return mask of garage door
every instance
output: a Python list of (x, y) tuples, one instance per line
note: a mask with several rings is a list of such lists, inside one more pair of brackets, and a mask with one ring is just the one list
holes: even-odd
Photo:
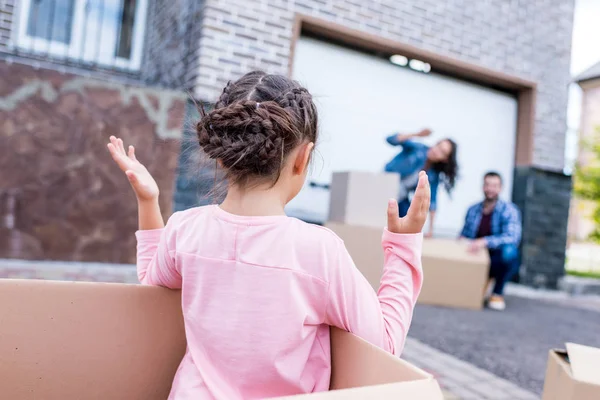
[(307, 87), (315, 97), (320, 116), (320, 135), (318, 149), (306, 187), (288, 206), (288, 214), (314, 222), (325, 222), (328, 215), (329, 192), (326, 186), (330, 183), (333, 172), (353, 170), (370, 171), (383, 171), (384, 165), (400, 150), (386, 144), (385, 137), (394, 132), (414, 132), (427, 127), (435, 132), (424, 143), (431, 144), (447, 136), (458, 142), (458, 158), (461, 170), (459, 180), (450, 198), (440, 186), (435, 231), (438, 236), (455, 236), (461, 229), (467, 207), (482, 199), (482, 176), (486, 171), (495, 170), (501, 173), (505, 180), (503, 197), (510, 200), (514, 165), (517, 116), (517, 101), (512, 95), (434, 73), (425, 73), (392, 64), (389, 60), (315, 39), (301, 37), (296, 45), (293, 69), (295, 78)]

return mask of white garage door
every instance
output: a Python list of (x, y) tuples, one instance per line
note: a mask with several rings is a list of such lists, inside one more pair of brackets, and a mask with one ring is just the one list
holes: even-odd
[[(386, 144), (385, 137), (394, 132), (414, 132), (426, 127), (431, 128), (435, 134), (424, 142), (430, 145), (445, 137), (450, 137), (458, 143), (458, 157), (460, 168), (460, 176), (450, 199), (440, 185), (435, 231), (439, 236), (454, 236), (461, 229), (468, 206), (482, 199), (482, 176), (486, 171), (495, 170), (501, 173), (505, 180), (503, 198), (511, 199), (517, 116), (517, 100), (510, 95), (466, 82), (433, 73), (426, 74), (397, 66), (384, 59), (311, 38), (303, 38), (297, 42), (293, 69), (295, 78), (304, 84), (315, 97), (320, 117), (320, 135), (318, 149), (308, 181), (320, 184), (329, 184), (332, 172), (350, 170), (383, 171), (384, 165), (400, 150)], [(328, 190), (307, 185), (300, 194), (288, 207), (288, 214), (316, 222), (327, 221), (329, 196)]]

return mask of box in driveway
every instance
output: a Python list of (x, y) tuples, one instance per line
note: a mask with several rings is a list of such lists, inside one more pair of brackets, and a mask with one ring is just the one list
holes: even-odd
[(391, 173), (376, 173), (355, 171), (334, 173), (332, 177), (330, 196), (329, 221), (346, 224), (362, 226), (380, 227), (385, 225), (386, 219), (387, 203), (390, 198), (397, 198), (399, 191), (399, 175)]
[[(472, 309), (481, 309), (483, 305), (484, 290), (488, 280), (489, 264), (489, 257), (486, 251), (474, 255), (467, 251), (466, 245), (455, 240), (439, 239), (425, 239), (423, 247), (422, 263), (425, 277), (423, 286), (418, 303)], [(378, 290), (383, 267), (384, 256), (381, 244), (382, 228), (373, 228), (334, 223), (329, 222), (326, 226), (335, 232), (344, 242), (357, 267), (372, 285), (374, 289)]]
[(542, 398), (542, 400), (596, 400), (600, 399), (600, 349), (571, 343), (566, 343), (566, 350), (551, 350), (549, 354)]
[(418, 302), (424, 304), (473, 309), (479, 309), (483, 308), (484, 293), (488, 280), (490, 259), (486, 250), (475, 255), (467, 251), (467, 245), (456, 240), (442, 239), (428, 239), (424, 241), (422, 258), (425, 280)]
[[(38, 281), (0, 280), (0, 398), (13, 400), (36, 399), (52, 400), (73, 399), (137, 399), (158, 400), (167, 398), (173, 378), (186, 347), (180, 296), (179, 292), (157, 287), (135, 285)], [(440, 388), (432, 376), (349, 333), (331, 329), (332, 369), (331, 391), (296, 397), (329, 400), (339, 399), (390, 398), (443, 400)]]
[(343, 241), (356, 266), (369, 282), (376, 292), (379, 288), (383, 267), (384, 257), (382, 247), (382, 236), (384, 223), (381, 228), (375, 228), (328, 222), (325, 226), (330, 229), (340, 237)]

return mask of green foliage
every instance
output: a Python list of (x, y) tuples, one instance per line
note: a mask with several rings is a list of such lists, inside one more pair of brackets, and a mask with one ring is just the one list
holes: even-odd
[(589, 278), (600, 279), (600, 272), (596, 271), (578, 271), (568, 270), (565, 272), (569, 275), (573, 276)]
[(589, 238), (595, 242), (600, 243), (600, 128), (593, 141), (582, 144), (584, 150), (590, 156), (584, 165), (578, 165), (574, 178), (574, 194), (580, 199), (594, 203), (594, 210), (591, 217), (594, 223), (595, 227)]

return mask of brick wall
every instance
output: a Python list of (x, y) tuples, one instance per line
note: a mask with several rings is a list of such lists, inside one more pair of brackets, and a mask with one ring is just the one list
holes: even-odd
[(520, 281), (525, 284), (536, 287), (557, 288), (558, 280), (564, 275), (565, 257), (565, 251), (567, 240), (567, 229), (569, 209), (571, 197), (571, 178), (565, 175), (528, 167), (516, 168), (514, 183), (514, 193), (513, 200), (522, 211), (523, 223), (523, 238), (521, 248), (522, 262), (520, 272)]
[(192, 89), (196, 77), (199, 52), (199, 44), (203, 18), (203, 0), (150, 0), (149, 7), (144, 56), (145, 61), (142, 70), (142, 80), (151, 85), (174, 88)]
[(10, 64), (0, 61), (0, 75), (11, 79), (0, 79), (0, 172), (0, 258), (10, 258), (135, 263), (135, 231), (137, 227), (137, 205), (127, 179), (114, 163), (106, 149), (107, 138), (112, 134), (122, 137), (126, 143), (135, 145), (137, 156), (147, 167), (156, 179), (161, 191), (161, 206), (165, 217), (172, 213), (173, 186), (185, 105), (185, 96), (178, 92), (136, 87), (108, 81), (95, 80), (47, 69), (36, 69), (16, 63)]
[(226, 189), (217, 174), (215, 162), (203, 157), (203, 153), (199, 146), (196, 132), (193, 125), (192, 121), (197, 121), (200, 117), (196, 105), (191, 101), (187, 101), (185, 121), (188, 121), (182, 133), (181, 148), (176, 172), (175, 191), (173, 202), (173, 211), (179, 211), (194, 207), (202, 206), (216, 203), (222, 200)]
[(205, 4), (203, 30), (199, 48), (198, 73), (195, 86), (197, 97), (209, 101), (214, 100), (225, 83), (254, 68), (285, 74), (288, 69), (293, 23), (295, 13), (307, 14), (360, 30), (413, 45), (532, 80), (538, 83), (534, 160), (536, 165), (545, 169), (562, 170), (564, 161), (564, 139), (566, 128), (567, 85), (570, 80), (569, 70), (573, 6), (573, 0), (519, 1), (515, 0), (495, 1), (469, 0), (425, 1), (405, 0), (369, 1), (347, 0), (258, 0), (250, 2), (243, 0), (207, 0)]
[(16, 14), (15, 12), (16, 0), (0, 0), (0, 51), (8, 49), (10, 45), (11, 40), (11, 36), (14, 24)]

